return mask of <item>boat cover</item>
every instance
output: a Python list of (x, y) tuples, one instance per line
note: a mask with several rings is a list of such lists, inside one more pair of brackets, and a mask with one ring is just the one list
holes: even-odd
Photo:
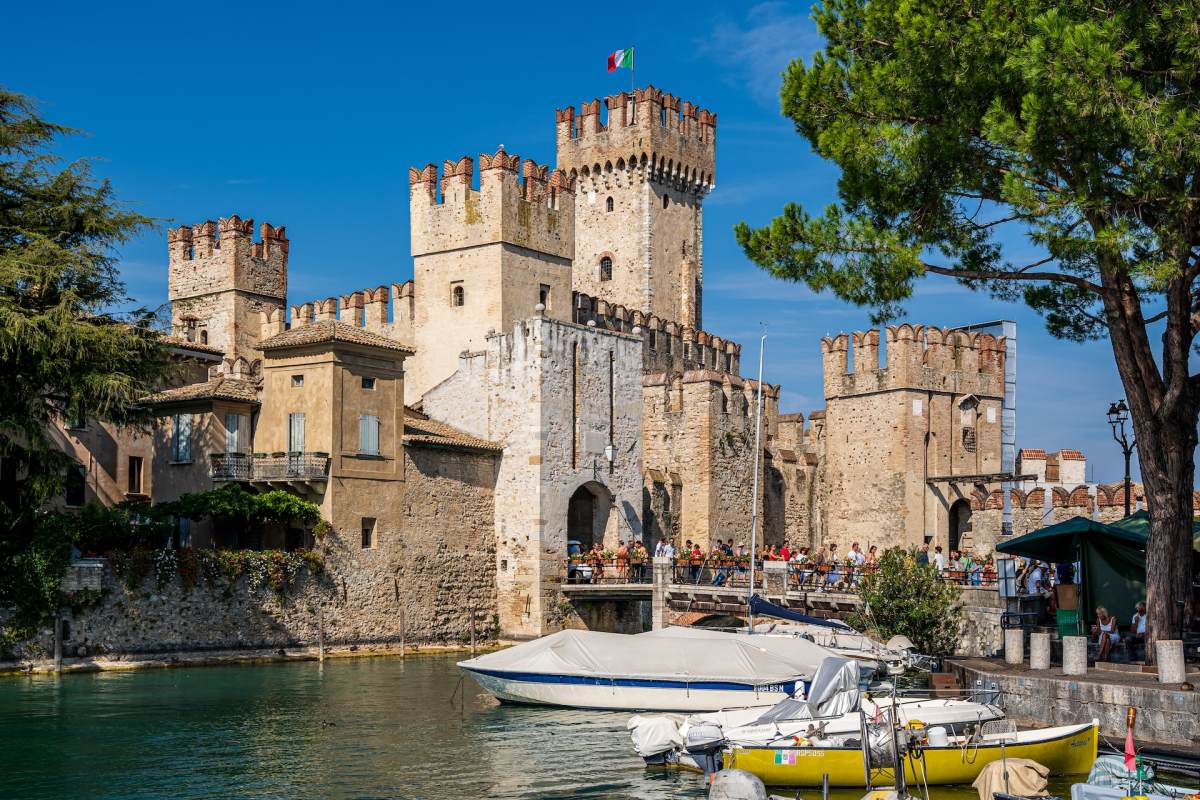
[(640, 639), (682, 639), (712, 641), (733, 641), (749, 643), (756, 648), (773, 654), (790, 662), (806, 677), (814, 676), (823, 661), (834, 653), (826, 647), (803, 638), (784, 636), (757, 636), (698, 627), (670, 626), (658, 630), (645, 632), (636, 636)]
[(618, 634), (581, 630), (566, 630), (503, 650), (458, 663), (464, 669), (511, 673), (581, 676), (606, 678), (684, 680), (694, 683), (710, 681), (762, 686), (810, 678), (821, 659), (811, 660), (812, 668), (808, 667), (796, 650), (790, 654), (782, 647), (762, 647), (757, 639), (718, 632), (718, 636), (654, 636)]
[(1043, 797), (1048, 795), (1047, 788), (1049, 769), (1036, 761), (1024, 758), (1008, 758), (986, 764), (972, 784), (977, 791), (981, 800), (992, 800), (996, 792), (1024, 798)]
[(850, 626), (837, 620), (825, 619), (804, 614), (772, 603), (755, 594), (750, 599), (750, 610), (755, 614), (768, 616), (851, 632), (855, 630)]
[(840, 716), (858, 708), (861, 696), (859, 688), (860, 667), (855, 660), (831, 656), (824, 659), (812, 681), (806, 700), (791, 698), (780, 701), (752, 723), (756, 725), (782, 720), (814, 719)]

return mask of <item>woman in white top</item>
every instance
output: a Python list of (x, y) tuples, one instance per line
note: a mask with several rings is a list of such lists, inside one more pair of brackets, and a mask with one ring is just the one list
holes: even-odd
[(1096, 612), (1097, 621), (1091, 631), (1098, 636), (1097, 642), (1098, 648), (1096, 662), (1106, 661), (1112, 646), (1117, 642), (1119, 636), (1116, 619), (1110, 615), (1105, 607), (1097, 607)]

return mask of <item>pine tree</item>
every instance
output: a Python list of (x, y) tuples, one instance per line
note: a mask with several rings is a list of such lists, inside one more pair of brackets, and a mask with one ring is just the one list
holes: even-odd
[(96, 181), (87, 161), (65, 163), (50, 150), (58, 138), (77, 132), (39, 117), (35, 105), (26, 97), (0, 88), (0, 360), (5, 378), (0, 397), (0, 603), (16, 604), (29, 624), (54, 606), (58, 581), (70, 553), (69, 525), (57, 525), (43, 513), (52, 499), (62, 491), (65, 471), (78, 466), (51, 438), (54, 422), (79, 417), (125, 425), (145, 424), (147, 416), (135, 402), (165, 376), (170, 364), (151, 312), (141, 309), (118, 314), (117, 309), (129, 302), (118, 274), (114, 248), (150, 226), (152, 220), (123, 207), (107, 181)]

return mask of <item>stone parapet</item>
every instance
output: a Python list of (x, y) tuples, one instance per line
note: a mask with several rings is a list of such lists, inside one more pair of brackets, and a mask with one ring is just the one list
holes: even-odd
[(584, 181), (611, 169), (637, 171), (649, 179), (702, 193), (711, 189), (714, 183), (716, 126), (717, 114), (651, 86), (609, 96), (604, 99), (605, 119), (601, 118), (601, 101), (595, 98), (577, 108), (570, 106), (556, 111), (557, 166)]
[(410, 169), (411, 253), (414, 257), (501, 242), (567, 260), (574, 258), (574, 181), (564, 173), (506, 153), (502, 146), (494, 155), (480, 155), (479, 189), (473, 188), (475, 161), (467, 156), (443, 163), (439, 194), (438, 170), (434, 164)]

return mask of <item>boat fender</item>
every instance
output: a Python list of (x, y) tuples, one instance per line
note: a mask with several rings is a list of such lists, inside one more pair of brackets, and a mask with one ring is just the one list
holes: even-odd
[(930, 727), (927, 732), (928, 736), (928, 746), (933, 747), (947, 747), (949, 743), (947, 730), (943, 727)]
[(717, 772), (713, 777), (708, 796), (710, 800), (767, 800), (768, 796), (764, 785), (760, 779), (748, 772), (741, 770), (728, 769)]

